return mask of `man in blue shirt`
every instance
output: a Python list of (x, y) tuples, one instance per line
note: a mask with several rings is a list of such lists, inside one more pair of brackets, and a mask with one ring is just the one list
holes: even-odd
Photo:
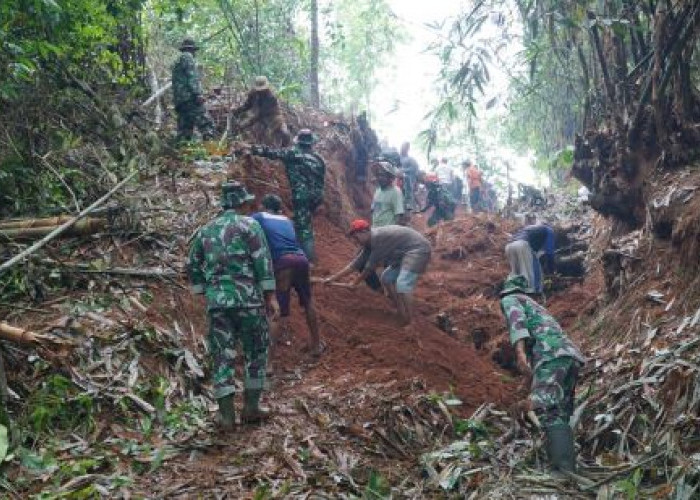
[(511, 276), (522, 275), (526, 278), (531, 291), (537, 293), (542, 293), (542, 270), (539, 260), (540, 255), (546, 255), (546, 274), (552, 274), (555, 270), (554, 254), (555, 250), (555, 237), (553, 229), (548, 225), (540, 223), (526, 226), (515, 233), (505, 248), (505, 252), (511, 267)]
[(290, 308), (291, 291), (293, 287), (298, 296), (300, 305), (304, 308), (311, 339), (310, 352), (315, 357), (320, 356), (323, 350), (319, 335), (317, 316), (312, 298), (310, 278), (310, 264), (298, 241), (292, 221), (282, 214), (282, 199), (278, 196), (271, 193), (263, 197), (261, 211), (251, 216), (261, 225), (271, 251), (276, 282), (276, 295), (280, 310), (281, 324), (273, 326), (274, 339), (277, 340), (279, 330), (287, 331)]

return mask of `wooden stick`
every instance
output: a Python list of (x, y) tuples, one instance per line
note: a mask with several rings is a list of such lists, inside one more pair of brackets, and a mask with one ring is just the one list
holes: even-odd
[(4, 272), (28, 256), (32, 254), (44, 246), (52, 240), (71, 227), (78, 221), (90, 213), (106, 201), (117, 191), (138, 174), (139, 170), (136, 169), (116, 185), (107, 193), (88, 207), (71, 219), (54, 230), (43, 238), (12, 258), (0, 265), (0, 274)]
[[(11, 240), (9, 241), (30, 240), (46, 235), (55, 230), (58, 226), (41, 226), (39, 227), (28, 227), (24, 228), (18, 227), (0, 229), (0, 241)], [(76, 236), (92, 234), (102, 231), (107, 226), (107, 221), (103, 219), (89, 217), (77, 222), (62, 234), (66, 236)]]
[[(328, 286), (332, 286), (342, 288), (354, 288), (352, 284), (346, 283), (333, 282), (329, 282), (325, 284)], [(324, 283), (324, 278), (313, 277), (310, 279), (311, 283)]]

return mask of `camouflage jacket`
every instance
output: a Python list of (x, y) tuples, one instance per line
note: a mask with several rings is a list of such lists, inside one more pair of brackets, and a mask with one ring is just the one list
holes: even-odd
[(202, 95), (202, 90), (199, 76), (194, 57), (190, 52), (183, 52), (172, 67), (172, 83), (175, 106), (195, 101), (198, 97)]
[(297, 147), (285, 149), (275, 149), (259, 146), (252, 150), (255, 155), (271, 159), (281, 160), (284, 164), (286, 172), (292, 193), (292, 198), (298, 201), (310, 201), (315, 208), (323, 202), (323, 198), (326, 166), (323, 158), (318, 154), (312, 151), (303, 151)]
[(545, 362), (556, 358), (571, 357), (585, 363), (585, 358), (574, 344), (565, 334), (556, 320), (550, 315), (546, 309), (530, 298), (523, 294), (514, 293), (501, 298), (501, 308), (508, 324), (510, 335), (510, 341), (514, 346), (520, 339), (526, 339), (526, 350), (533, 369)]
[(429, 183), (428, 188), (427, 203), (424, 211), (431, 207), (436, 207), (436, 209), (453, 209), (456, 205), (455, 201), (452, 195), (446, 187), (438, 183)]
[(252, 218), (240, 215), (232, 210), (226, 210), (196, 233), (191, 243), (187, 268), (189, 278), (195, 293), (205, 293), (207, 300), (208, 309), (229, 308), (241, 309), (262, 307), (264, 303), (263, 291), (275, 291), (275, 282), (272, 260), (264, 233), (259, 223)]

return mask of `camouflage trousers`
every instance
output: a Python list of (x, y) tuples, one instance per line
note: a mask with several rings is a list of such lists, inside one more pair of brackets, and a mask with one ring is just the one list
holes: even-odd
[(228, 308), (209, 310), (209, 328), (208, 341), (214, 390), (214, 397), (218, 399), (236, 392), (235, 381), (235, 362), (238, 355), (237, 349), (240, 343), (243, 354), (243, 367), (244, 389), (260, 390), (264, 388), (267, 362), (269, 339), (269, 329), (268, 322), (264, 309), (238, 309)]
[(561, 357), (544, 362), (534, 371), (530, 398), (534, 411), (544, 428), (559, 424), (568, 424), (574, 409), (574, 394), (580, 366), (580, 361), (570, 357)]
[(437, 206), (432, 213), (427, 222), (428, 226), (431, 227), (436, 225), (442, 220), (453, 220), (454, 218), (455, 206)]
[(204, 105), (193, 101), (194, 102), (180, 104), (176, 106), (177, 120), (177, 139), (181, 141), (192, 141), (195, 126), (200, 132), (205, 140), (211, 139), (215, 136), (214, 124), (208, 116)]
[(295, 231), (305, 253), (307, 257), (310, 261), (315, 262), (314, 240), (313, 223), (313, 213), (317, 207), (309, 198), (293, 198), (293, 219)]

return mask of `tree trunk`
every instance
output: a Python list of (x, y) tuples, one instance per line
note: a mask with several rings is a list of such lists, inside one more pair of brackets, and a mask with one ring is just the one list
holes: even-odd
[(310, 85), (311, 103), (313, 107), (318, 108), (320, 107), (320, 99), (318, 73), (319, 73), (319, 48), (318, 25), (318, 0), (311, 0), (311, 44), (310, 79)]

